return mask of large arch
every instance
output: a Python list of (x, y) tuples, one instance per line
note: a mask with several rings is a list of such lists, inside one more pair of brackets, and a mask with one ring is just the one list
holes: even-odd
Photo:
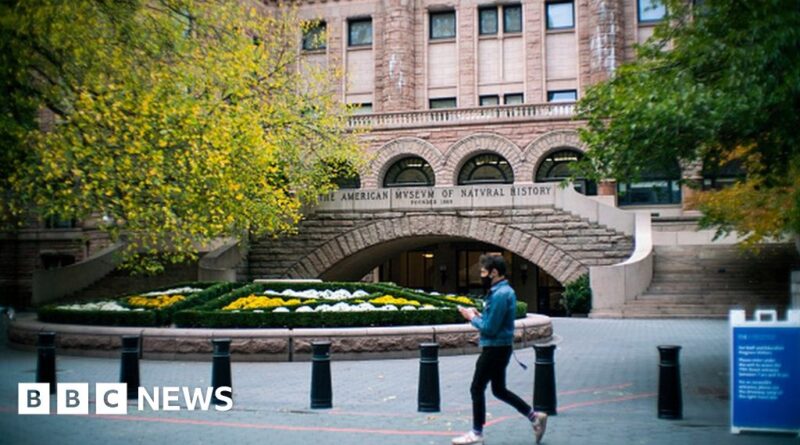
[(520, 171), (520, 178), (523, 178), (532, 180), (544, 157), (556, 150), (563, 148), (573, 149), (585, 153), (588, 147), (580, 140), (578, 132), (574, 130), (558, 130), (549, 132), (539, 137), (525, 147), (523, 151), (524, 158), (527, 160), (524, 170)]
[(518, 146), (509, 140), (499, 135), (487, 133), (478, 133), (467, 137), (458, 141), (449, 148), (446, 153), (443, 160), (444, 164), (443, 185), (457, 185), (457, 181), (460, 168), (471, 158), (476, 155), (484, 153), (496, 153), (503, 157), (507, 160), (514, 170), (514, 177), (518, 179), (517, 167), (524, 165), (524, 158), (521, 151)]
[[(381, 245), (393, 243), (400, 249), (406, 249), (414, 244), (422, 245), (446, 238), (454, 238), (474, 240), (492, 244), (512, 252), (535, 264), (562, 283), (569, 282), (588, 272), (588, 268), (560, 247), (544, 239), (510, 226), (475, 217), (464, 217), (444, 215), (410, 215), (395, 219), (379, 221), (352, 229), (329, 240), (301, 259), (288, 269), (287, 276), (294, 278), (323, 276), (336, 266), (349, 268), (354, 277), (364, 276), (369, 270), (367, 263), (374, 267), (380, 258), (373, 256)], [(359, 258), (369, 258), (369, 261), (359, 262)], [(359, 266), (366, 269), (358, 271)]]
[(380, 187), (384, 176), (389, 167), (395, 162), (400, 159), (407, 156), (419, 156), (429, 163), (434, 172), (437, 185), (442, 180), (443, 164), (441, 153), (430, 143), (421, 139), (412, 137), (403, 137), (389, 142), (378, 149), (376, 157), (370, 162), (366, 172), (362, 178), (362, 188), (376, 188)]

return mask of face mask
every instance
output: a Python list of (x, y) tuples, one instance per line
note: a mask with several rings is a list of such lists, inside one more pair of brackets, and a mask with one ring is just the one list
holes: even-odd
[(481, 277), (482, 286), (484, 291), (488, 293), (491, 288), (492, 284), (492, 280), (491, 276), (487, 276), (485, 277)]

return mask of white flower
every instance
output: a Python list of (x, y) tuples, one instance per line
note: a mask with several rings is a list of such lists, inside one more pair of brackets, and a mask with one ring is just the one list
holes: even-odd
[(316, 312), (327, 312), (331, 311), (331, 306), (326, 304), (322, 304), (324, 305), (317, 306), (314, 310)]
[(154, 296), (165, 295), (180, 294), (195, 293), (204, 290), (199, 288), (185, 287), (178, 288), (172, 289), (165, 291), (155, 291), (141, 294), (139, 295), (145, 297)]
[(332, 306), (331, 310), (337, 312), (348, 312), (352, 311), (352, 306), (348, 305), (347, 303), (341, 302)]
[(425, 305), (422, 307), (418, 309), (421, 310), (438, 310), (438, 308), (437, 308), (432, 305)]
[(253, 313), (264, 313), (264, 311), (260, 309), (255, 309), (257, 310), (253, 310)]
[(311, 312), (315, 312), (313, 311), (315, 310), (308, 306), (301, 306), (295, 310), (295, 312), (300, 313)]
[(93, 302), (81, 304), (62, 305), (57, 307), (58, 309), (62, 309), (80, 311), (92, 311), (96, 310), (103, 311), (130, 311), (130, 309), (122, 306), (117, 301), (101, 301), (99, 302)]
[(352, 298), (352, 296), (350, 292), (344, 289), (340, 289), (333, 292), (332, 292), (328, 298), (334, 300), (340, 300)]
[(417, 309), (414, 306), (410, 305), (405, 305), (400, 308), (400, 310), (405, 311), (413, 311)]
[[(287, 313), (291, 311), (288, 308), (284, 307), (277, 307), (271, 312), (276, 313)], [(262, 312), (264, 311), (260, 311), (258, 312)]]
[(382, 307), (378, 310), (389, 311), (396, 311), (399, 309), (394, 305), (389, 304)]
[(376, 307), (370, 303), (362, 303), (355, 306), (355, 310), (359, 312), (363, 312), (372, 311), (376, 310)]
[(368, 295), (370, 294), (365, 291), (360, 289), (353, 292), (352, 297), (355, 298), (360, 298), (370, 296)]

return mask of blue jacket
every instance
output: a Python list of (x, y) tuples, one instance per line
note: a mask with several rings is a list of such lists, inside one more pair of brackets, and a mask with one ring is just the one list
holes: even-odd
[(483, 314), (472, 319), (471, 324), (480, 331), (480, 346), (507, 346), (513, 344), (514, 326), (516, 311), (516, 295), (506, 279), (494, 284), (485, 300)]

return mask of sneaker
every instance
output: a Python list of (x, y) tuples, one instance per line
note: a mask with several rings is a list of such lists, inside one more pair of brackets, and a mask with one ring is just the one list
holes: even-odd
[(484, 439), (482, 434), (477, 434), (473, 431), (469, 431), (469, 432), (461, 436), (452, 439), (452, 444), (456, 445), (484, 444)]
[(539, 444), (544, 436), (546, 430), (547, 418), (548, 418), (547, 414), (542, 412), (535, 413), (535, 419), (532, 425), (536, 440), (536, 443)]

